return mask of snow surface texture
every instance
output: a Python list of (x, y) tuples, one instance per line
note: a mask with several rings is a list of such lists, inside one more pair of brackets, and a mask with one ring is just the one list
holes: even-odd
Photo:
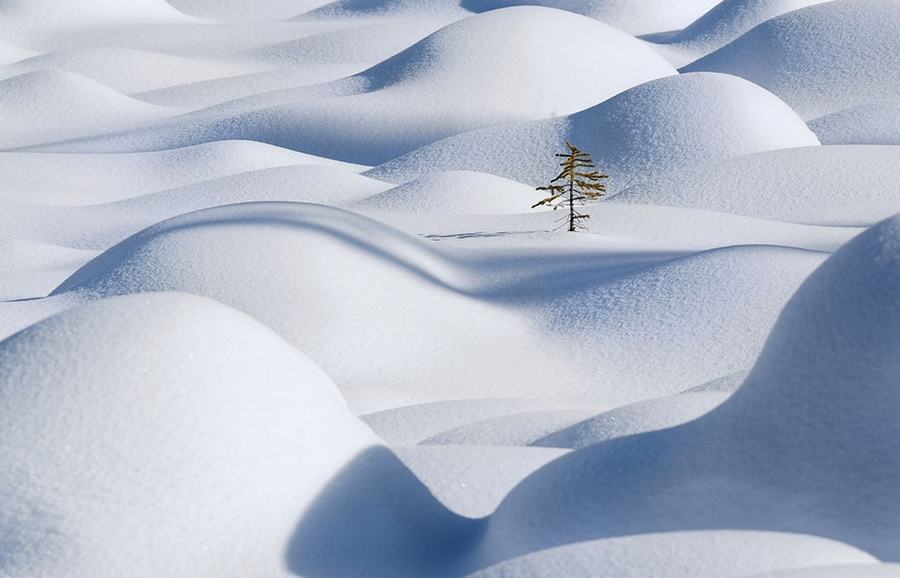
[[(900, 424), (900, 184), (900, 3), (884, 0), (0, 0), (0, 578), (285, 578), (662, 576), (879, 577), (900, 575)], [(609, 198), (584, 208), (589, 230), (576, 236), (559, 230), (561, 211), (534, 209), (568, 139), (589, 152), (609, 178)]]
[(686, 67), (684, 71), (719, 71), (737, 75), (759, 84), (782, 98), (804, 118), (808, 119), (873, 102), (896, 97), (900, 88), (900, 5), (892, 0), (838, 0), (809, 7), (766, 21), (730, 44)]
[(562, 150), (567, 139), (593, 152), (595, 162), (616, 176), (611, 183), (614, 191), (661, 171), (683, 169), (702, 161), (777, 149), (818, 145), (819, 141), (796, 114), (776, 97), (755, 85), (733, 76), (704, 73), (668, 77), (643, 84), (582, 112), (555, 119), (495, 127), (465, 133), (439, 141), (377, 167), (368, 175), (394, 182), (407, 181), (435, 168), (483, 171), (535, 185), (544, 182), (553, 168), (552, 163), (534, 163), (542, 150)]

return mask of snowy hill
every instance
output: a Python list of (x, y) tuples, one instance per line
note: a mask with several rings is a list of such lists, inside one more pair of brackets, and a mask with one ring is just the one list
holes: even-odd
[[(520, 576), (852, 578), (900, 576), (900, 455), (897, 450), (900, 329), (900, 2), (885, 0), (0, 0), (0, 578), (492, 578)], [(598, 173), (560, 174), (569, 143), (590, 155)], [(602, 181), (605, 194), (580, 205), (587, 184)], [(562, 196), (542, 206), (551, 180)]]
[[(816, 145), (819, 141), (793, 111), (777, 98), (756, 86), (733, 76), (717, 74), (694, 74), (668, 77), (643, 84), (584, 111), (556, 119), (482, 129), (442, 140), (379, 166), (368, 175), (393, 182), (409, 181), (427, 170), (473, 170), (491, 173), (535, 185), (545, 183), (553, 170), (552, 158), (545, 151), (562, 151), (568, 139), (591, 152), (599, 167), (615, 176), (610, 182), (612, 190), (623, 190), (635, 180), (669, 169), (684, 168), (701, 161), (775, 149)], [(547, 162), (535, 162), (543, 157)]]
[(716, 71), (741, 76), (773, 92), (794, 108), (805, 120), (879, 100), (895, 98), (900, 82), (898, 74), (900, 31), (900, 6), (891, 0), (837, 0), (802, 9), (765, 22), (732, 43), (687, 66), (683, 71)]

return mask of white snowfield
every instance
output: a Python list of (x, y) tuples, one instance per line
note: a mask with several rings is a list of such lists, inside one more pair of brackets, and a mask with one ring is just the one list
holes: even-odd
[[(801, 578), (900, 577), (900, 30), (900, 1), (879, 0), (0, 0), (0, 578), (281, 578), (744, 577)], [(584, 206), (587, 230), (574, 235), (559, 228), (567, 210), (536, 209), (569, 141), (590, 152), (609, 185), (607, 198)]]

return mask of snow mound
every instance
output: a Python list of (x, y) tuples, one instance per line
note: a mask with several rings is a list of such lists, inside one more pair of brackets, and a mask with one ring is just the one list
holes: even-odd
[(718, 74), (689, 74), (658, 79), (634, 88), (580, 113), (556, 119), (488, 128), (447, 138), (377, 167), (369, 175), (392, 182), (404, 182), (429, 172), (445, 170), (472, 170), (490, 173), (533, 185), (542, 184), (557, 173), (552, 153), (563, 149), (566, 139), (592, 153), (596, 164), (611, 175), (610, 187), (613, 192), (668, 169), (681, 169), (702, 161), (775, 149), (817, 145), (819, 141), (794, 112), (775, 96), (740, 78)]
[(302, 165), (321, 165), (359, 171), (359, 167), (251, 141), (219, 141), (177, 149), (142, 153), (100, 154), (11, 152), (0, 154), (0, 200), (24, 204), (70, 206), (110, 203), (147, 194), (215, 180), (224, 177), (279, 167)]
[(679, 427), (614, 440), (573, 452), (530, 475), (509, 495), (493, 517), (481, 552), (489, 558), (505, 558), (537, 549), (596, 538), (663, 530), (727, 528), (808, 533), (836, 539), (863, 549), (886, 561), (900, 560), (897, 536), (900, 531), (900, 454), (894, 441), (900, 434), (898, 378), (900, 374), (900, 300), (900, 214), (873, 227), (840, 249), (803, 284), (783, 311), (746, 382), (725, 403), (699, 419)]
[[(516, 7), (477, 15), (448, 25), (400, 53), (356, 76), (315, 90), (335, 92), (328, 96), (306, 90), (254, 97), (184, 117), (172, 125), (96, 141), (90, 145), (105, 150), (141, 150), (179, 146), (211, 140), (244, 139), (260, 141), (331, 158), (366, 164), (377, 164), (453, 134), (500, 123), (532, 120), (579, 111), (647, 80), (674, 74), (676, 70), (654, 51), (632, 37), (599, 22), (567, 12), (537, 7)], [(547, 79), (563, 76), (573, 79), (565, 92)], [(545, 34), (547, 27), (568, 30), (564, 38)], [(593, 59), (574, 61), (572, 53), (601, 55)]]
[(724, 212), (783, 221), (838, 225), (872, 225), (900, 210), (900, 183), (897, 178), (897, 167), (900, 162), (900, 149), (888, 146), (825, 146), (774, 151), (728, 159), (665, 174), (631, 188), (611, 198), (609, 202), (675, 206)]
[(649, 534), (591, 541), (543, 550), (503, 562), (470, 575), (469, 578), (512, 578), (518, 576), (565, 576), (569, 578), (590, 578), (600, 574), (620, 578), (641, 578), (649, 576), (660, 578), (682, 578), (690, 576), (744, 577), (752, 573), (833, 564), (855, 564), (853, 577), (857, 568), (878, 567), (877, 560), (864, 552), (842, 543), (813, 536), (770, 532), (726, 531), (693, 531)]
[(170, 5), (185, 13), (206, 18), (230, 21), (253, 21), (282, 20), (302, 14), (329, 3), (330, 0), (267, 0), (264, 5), (254, 0), (166, 0)]
[(3, 40), (0, 40), (0, 65), (8, 65), (25, 59), (34, 56), (35, 52), (31, 50), (15, 45)]
[(62, 576), (77, 568), (80, 574), (94, 577), (184, 575), (210, 578), (236, 574), (284, 576), (284, 547), (301, 515), (329, 479), (358, 453), (378, 440), (350, 414), (330, 380), (301, 354), (249, 317), (209, 300), (189, 295), (147, 294), (105, 300), (66, 311), (0, 342), (0, 525), (4, 546), (0, 572), (4, 576)]
[(865, 144), (900, 145), (900, 101), (891, 100), (865, 104), (823, 116), (809, 122), (809, 126), (817, 135), (823, 144)]
[(709, 412), (728, 398), (729, 394), (717, 393), (697, 393), (673, 396), (640, 402), (612, 410), (583, 421), (532, 442), (532, 446), (577, 449), (624, 436), (665, 429), (691, 421)]
[(676, 3), (659, 0), (591, 0), (586, 2), (581, 0), (465, 0), (461, 4), (475, 11), (492, 9), (502, 6), (529, 4), (537, 4), (571, 11), (600, 20), (634, 35), (650, 34), (682, 29), (715, 5), (717, 0), (687, 0)]
[(900, 565), (894, 564), (844, 564), (785, 570), (770, 572), (759, 574), (747, 578), (895, 578), (900, 577)]
[(739, 371), (730, 374), (721, 376), (717, 378), (696, 386), (690, 388), (682, 392), (683, 394), (702, 393), (731, 393), (737, 389), (744, 381), (749, 373), (749, 371)]
[(417, 446), (393, 448), (398, 457), (432, 493), (443, 504), (452, 511), (470, 518), (479, 518), (491, 514), (510, 490), (525, 477), (540, 467), (564, 454), (565, 450), (541, 448), (476, 446)]
[(542, 0), (541, 3), (575, 11), (601, 20), (635, 35), (648, 34), (682, 29), (715, 5), (718, 0), (686, 0), (675, 3), (662, 0), (593, 0), (586, 2), (575, 0)]
[[(471, 16), (475, 12), (481, 12), (503, 7), (526, 5), (541, 5), (541, 2), (525, 2), (517, 3), (479, 0), (475, 2), (456, 0), (337, 0), (306, 14), (303, 18), (382, 18), (407, 19), (412, 17), (434, 19), (460, 19)], [(481, 5), (488, 4), (487, 8)]]
[(473, 422), (441, 432), (420, 442), (421, 445), (458, 445), (481, 446), (526, 446), (559, 430), (570, 426), (595, 414), (596, 410), (584, 409), (554, 409), (510, 414)]
[(106, 86), (73, 73), (50, 70), (41, 70), (27, 73), (0, 81), (0, 128), (5, 134), (0, 139), (0, 147), (24, 146), (46, 140), (57, 139), (84, 134), (96, 134), (161, 120), (174, 115), (176, 110), (148, 104), (126, 96)]
[(30, 238), (72, 247), (104, 249), (158, 222), (189, 212), (228, 204), (263, 201), (316, 202), (335, 204), (351, 203), (388, 189), (390, 185), (333, 167), (313, 165), (299, 165), (251, 171), (104, 204), (85, 206), (46, 206), (29, 203), (0, 203), (0, 228), (12, 238)]
[[(249, 203), (200, 211), (162, 222), (116, 245), (78, 271), (55, 291), (101, 296), (157, 290), (178, 290), (209, 296), (243, 310), (270, 326), (325, 368), (359, 411), (445, 399), (449, 390), (464, 398), (535, 396), (550, 382), (550, 375), (565, 375), (564, 363), (551, 361), (558, 351), (527, 329), (525, 320), (514, 313), (471, 298), (461, 292), (468, 283), (466, 272), (429, 242), (402, 233), (369, 219), (335, 208), (297, 203)], [(438, 376), (432, 371), (436, 363), (449, 369)], [(379, 387), (372, 387), (373, 376), (378, 376)]]
[(716, 4), (716, 0), (687, 0), (676, 4), (653, 0), (592, 0), (588, 2), (581, 0), (405, 0), (339, 0), (314, 11), (309, 16), (333, 18), (340, 17), (420, 17), (461, 19), (473, 15), (510, 7), (537, 6), (562, 10), (593, 18), (633, 35), (681, 30)]
[(806, 120), (875, 101), (895, 98), (900, 90), (900, 5), (892, 0), (838, 0), (805, 8), (767, 21), (728, 45), (684, 68), (685, 72), (706, 71), (725, 72), (743, 77), (775, 93), (791, 106)]
[(449, 171), (428, 174), (415, 180), (370, 197), (356, 204), (354, 208), (369, 210), (399, 211), (409, 213), (455, 214), (518, 214), (526, 211), (536, 196), (534, 188), (518, 182), (488, 174), (469, 171)]
[[(719, 376), (750, 367), (762, 347), (781, 307), (807, 276), (826, 258), (826, 254), (782, 247), (738, 246), (694, 253), (648, 266), (633, 268), (616, 275), (597, 273), (590, 279), (572, 274), (572, 286), (578, 286), (578, 292), (561, 290), (569, 284), (556, 282), (557, 291), (530, 311), (533, 320), (549, 335), (558, 335), (563, 341), (580, 344), (577, 358), (589, 368), (590, 379), (579, 382), (580, 399), (617, 406), (676, 393)], [(657, 354), (647, 356), (648, 336)]]
[(188, 58), (161, 52), (118, 47), (102, 46), (48, 53), (22, 60), (0, 74), (4, 77), (42, 70), (54, 70), (70, 72), (89, 78), (121, 92), (130, 94), (173, 86), (178, 84), (198, 82), (260, 70), (263, 65), (247, 63), (233, 63), (210, 59)]
[(684, 29), (665, 40), (664, 45), (675, 45), (688, 50), (705, 54), (720, 48), (760, 24), (783, 14), (806, 7), (827, 2), (832, 0), (724, 0)]
[(0, 5), (0, 15), (12, 25), (33, 27), (38, 30), (50, 24), (67, 26), (104, 23), (122, 21), (184, 21), (189, 20), (185, 15), (176, 10), (165, 0), (129, 0), (128, 4), (113, 0), (79, 0), (75, 2), (59, 2), (55, 0), (1, 0)]
[(95, 251), (81, 250), (44, 243), (18, 240), (0, 240), (0, 301), (29, 298), (38, 295), (47, 295), (72, 273), (96, 255)]
[(563, 407), (555, 406), (549, 400), (533, 399), (461, 399), (398, 407), (364, 415), (360, 418), (375, 431), (381, 438), (394, 445), (414, 445), (445, 430), (450, 430), (471, 423), (514, 414), (551, 409), (577, 409), (569, 406)]
[[(900, 452), (886, 441), (900, 434), (897, 410), (900, 405), (900, 358), (897, 353), (900, 343), (900, 220), (898, 215), (879, 224), (853, 240), (824, 263), (797, 292), (784, 310), (753, 370), (726, 408), (749, 415), (751, 404), (760, 415), (780, 414), (785, 417), (779, 428), (797, 427), (786, 419), (793, 414), (802, 415), (804, 430), (795, 443), (814, 453), (830, 452), (835, 467), (849, 466), (858, 448), (865, 448), (871, 458), (878, 457), (878, 463), (867, 464), (882, 475), (873, 475), (867, 484), (874, 497), (878, 486), (892, 476), (900, 476)], [(861, 472), (843, 472), (852, 478)], [(893, 522), (895, 529), (900, 522), (899, 515)]]

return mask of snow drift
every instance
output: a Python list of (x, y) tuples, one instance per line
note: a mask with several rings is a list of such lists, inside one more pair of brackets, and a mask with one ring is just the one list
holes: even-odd
[[(416, 148), (454, 134), (494, 124), (537, 119), (576, 112), (648, 80), (674, 74), (676, 70), (650, 48), (626, 34), (594, 20), (563, 11), (536, 7), (517, 7), (485, 13), (450, 24), (402, 52), (352, 78), (315, 90), (334, 90), (331, 97), (310, 98), (310, 91), (263, 95), (190, 115), (168, 126), (83, 144), (97, 150), (141, 150), (188, 145), (210, 140), (233, 139), (256, 140), (304, 152), (362, 164), (379, 164)], [(549, 27), (568, 31), (563, 38), (545, 34)], [(570, 78), (564, 91), (549, 79)], [(597, 58), (573, 60), (571, 54), (596, 54)]]
[(672, 45), (696, 54), (706, 54), (724, 46), (758, 25), (783, 14), (806, 7), (827, 2), (832, 0), (724, 0), (710, 10), (687, 27), (664, 40), (663, 45)]
[(319, 165), (340, 167), (355, 171), (360, 169), (353, 166), (252, 141), (219, 141), (184, 148), (142, 153), (126, 153), (114, 155), (98, 154), (14, 152), (0, 154), (0, 200), (26, 204), (65, 206), (102, 204), (213, 180), (229, 176), (272, 168), (299, 165)]
[(352, 205), (354, 209), (367, 210), (394, 211), (410, 213), (456, 214), (518, 214), (528, 207), (536, 194), (533, 188), (518, 182), (488, 174), (471, 171), (446, 171), (427, 174), (418, 179), (369, 197)]
[[(253, 203), (215, 208), (182, 216), (156, 225), (114, 246), (70, 277), (55, 292), (103, 296), (146, 291), (177, 290), (209, 296), (243, 310), (272, 327), (326, 369), (357, 408), (375, 410), (382, 406), (444, 399), (448, 390), (467, 398), (510, 397), (542, 386), (541, 376), (566, 374), (561, 362), (546, 363), (556, 346), (537, 339), (518, 315), (464, 295), (468, 280), (465, 270), (437, 250), (433, 244), (402, 233), (369, 219), (330, 207), (292, 203)], [(433, 373), (435, 363), (449, 369), (441, 376)], [(372, 376), (378, 376), (379, 388), (372, 388)], [(521, 353), (547, 350), (540, 356)]]
[(681, 427), (618, 439), (579, 450), (540, 469), (516, 488), (493, 516), (481, 554), (487, 558), (504, 558), (541, 548), (596, 538), (664, 530), (745, 529), (809, 533), (836, 539), (868, 551), (883, 560), (900, 560), (897, 538), (899, 518), (900, 454), (897, 450), (900, 360), (896, 354), (900, 337), (900, 215), (876, 225), (841, 249), (808, 279), (785, 308), (751, 374), (733, 396), (716, 410)]
[(43, 70), (26, 73), (0, 81), (0, 129), (5, 133), (0, 140), (0, 148), (19, 147), (37, 143), (47, 139), (56, 139), (84, 134), (96, 134), (149, 123), (173, 116), (179, 111), (145, 103), (124, 95), (106, 86), (73, 73), (51, 70)]
[(888, 100), (869, 103), (823, 116), (809, 122), (810, 127), (824, 144), (863, 144), (900, 145), (900, 101)]
[(100, 301), (51, 317), (0, 343), (0, 529), (4, 546), (0, 562), (0, 576), (35, 577), (68, 575), (73, 571), (92, 577), (178, 575), (214, 578), (233, 574), (283, 576), (283, 550), (303, 511), (335, 473), (378, 439), (352, 416), (329, 379), (306, 358), (256, 321), (207, 299), (187, 295), (147, 294)]
[(818, 145), (818, 140), (794, 112), (773, 95), (742, 79), (721, 74), (691, 74), (655, 80), (629, 90), (585, 111), (565, 117), (529, 123), (508, 125), (469, 132), (434, 143), (375, 168), (368, 175), (393, 182), (405, 182), (427, 172), (439, 170), (471, 170), (491, 173), (533, 185), (542, 184), (556, 174), (552, 153), (563, 149), (566, 139), (592, 153), (597, 166), (609, 173), (611, 190), (622, 190), (637, 180), (671, 169), (684, 168), (701, 161), (782, 148)]
[(806, 120), (874, 101), (895, 98), (900, 88), (900, 5), (891, 0), (838, 0), (802, 9), (765, 22), (732, 43), (684, 68), (685, 72), (706, 71), (725, 72), (743, 77), (775, 93), (792, 107)]
[(622, 578), (677, 578), (689, 576), (743, 577), (768, 571), (829, 565), (858, 564), (853, 571), (880, 567), (875, 558), (857, 549), (841, 543), (811, 536), (769, 532), (730, 531), (726, 532), (695, 531), (685, 532), (655, 533), (585, 542), (543, 550), (504, 562), (472, 574), (468, 578), (512, 578), (518, 576), (565, 576), (569, 578), (592, 578), (600, 568), (605, 574)]
[(900, 182), (897, 178), (896, 168), (900, 162), (900, 150), (887, 146), (822, 146), (773, 151), (726, 159), (660, 175), (611, 197), (610, 202), (687, 207), (745, 215), (782, 221), (836, 225), (872, 225), (900, 210)]

